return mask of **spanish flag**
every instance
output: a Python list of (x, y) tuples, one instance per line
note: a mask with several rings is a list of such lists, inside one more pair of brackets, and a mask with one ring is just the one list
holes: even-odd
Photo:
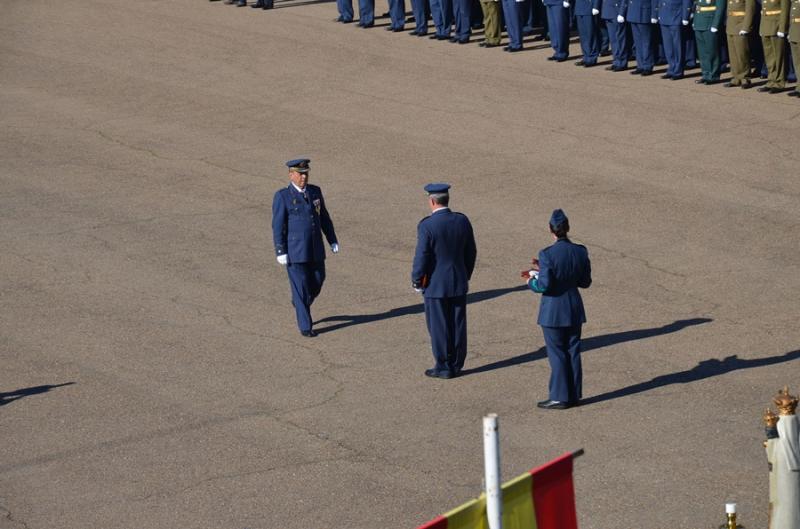
[[(572, 473), (573, 467), (573, 453), (566, 453), (558, 458), (538, 468), (532, 470), (502, 485), (503, 496), (502, 529), (577, 529)], [(489, 529), (486, 514), (486, 503), (485, 494), (477, 499), (471, 501), (417, 528), (419, 529)]]

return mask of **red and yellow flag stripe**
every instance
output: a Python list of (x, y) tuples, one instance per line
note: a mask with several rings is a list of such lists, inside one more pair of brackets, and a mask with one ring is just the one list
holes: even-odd
[[(534, 469), (502, 485), (503, 497), (503, 529), (577, 529), (572, 473), (573, 469), (573, 453), (566, 453), (558, 458), (540, 467)], [(419, 529), (489, 529), (486, 514), (486, 503), (485, 494), (480, 497), (464, 504), (418, 528)]]

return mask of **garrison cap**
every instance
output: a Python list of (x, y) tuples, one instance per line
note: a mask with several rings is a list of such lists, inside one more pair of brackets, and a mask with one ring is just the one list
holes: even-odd
[(441, 194), (448, 193), (448, 191), (451, 186), (445, 183), (430, 183), (423, 188), (429, 194)]
[(551, 217), (549, 221), (550, 226), (556, 227), (568, 222), (568, 218), (562, 209), (557, 209), (552, 212)]
[(309, 170), (310, 159), (300, 158), (302, 159), (295, 159), (287, 161), (286, 164), (289, 169), (295, 171), (302, 173), (308, 172)]

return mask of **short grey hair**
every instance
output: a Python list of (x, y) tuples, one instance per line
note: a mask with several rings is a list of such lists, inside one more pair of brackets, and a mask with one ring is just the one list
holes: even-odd
[(429, 198), (434, 201), (437, 205), (448, 206), (449, 202), (449, 194), (445, 192), (446, 193), (433, 193), (429, 195)]

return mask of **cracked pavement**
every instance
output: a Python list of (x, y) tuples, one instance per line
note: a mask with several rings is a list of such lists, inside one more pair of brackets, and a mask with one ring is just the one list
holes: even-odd
[[(482, 475), (481, 416), (499, 413), (504, 480), (509, 479), (568, 450), (586, 449), (574, 468), (578, 515), (582, 529), (637, 528), (665, 519), (670, 527), (691, 529), (721, 525), (725, 501), (738, 501), (741, 521), (747, 527), (766, 526), (767, 478), (760, 417), (778, 387), (800, 388), (798, 155), (799, 108), (793, 98), (590, 70), (548, 62), (546, 48), (515, 55), (333, 24), (332, 3), (297, 5), (258, 14), (199, 0), (159, 2), (65, 1), (56, 9), (43, 0), (6, 3), (0, 25), (0, 350), (4, 362), (0, 382), (0, 529), (173, 528), (412, 528), (480, 494)], [(479, 251), (469, 310), (470, 351), (464, 376), (447, 382), (422, 376), (432, 360), (419, 299), (408, 286), (416, 223), (426, 213), (422, 185), (435, 179), (453, 183), (453, 208), (471, 216)], [(549, 239), (545, 223), (555, 206), (568, 211), (575, 239), (588, 246), (594, 267), (594, 286), (587, 292), (584, 365), (586, 406), (557, 413), (537, 410), (549, 374), (533, 294), (518, 288), (518, 272)], [(301, 155), (313, 159), (312, 182), (322, 186), (343, 250), (328, 260), (328, 280), (313, 310), (321, 335), (309, 341), (295, 329), (286, 274), (274, 261), (269, 224), (272, 194), (286, 183), (284, 160)]]

